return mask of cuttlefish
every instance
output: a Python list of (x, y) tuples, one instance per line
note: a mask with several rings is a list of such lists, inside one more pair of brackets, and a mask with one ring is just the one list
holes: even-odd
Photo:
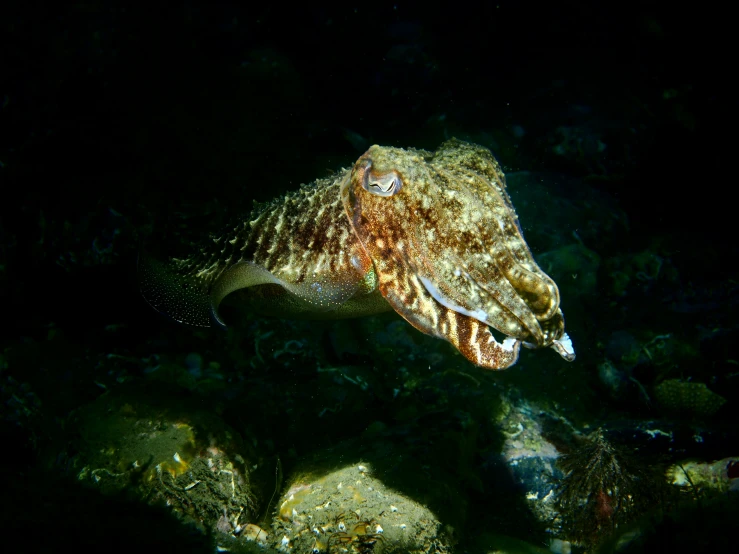
[[(251, 215), (209, 240), (187, 258), (161, 262), (144, 255), (139, 258), (141, 294), (155, 309), (180, 322), (199, 327), (226, 326), (218, 310), (223, 298), (232, 293), (264, 312), (284, 317), (339, 318), (362, 316), (393, 310), (422, 332), (448, 341), (473, 364), (490, 369), (503, 369), (517, 362), (521, 345), (531, 348), (551, 347), (568, 362), (576, 357), (565, 328), (557, 284), (537, 266), (525, 241), (500, 166), (487, 148), (453, 139), (442, 144), (436, 151), (373, 146), (352, 166), (267, 204), (256, 207)], [(491, 326), (504, 336), (500, 342), (492, 335)]]

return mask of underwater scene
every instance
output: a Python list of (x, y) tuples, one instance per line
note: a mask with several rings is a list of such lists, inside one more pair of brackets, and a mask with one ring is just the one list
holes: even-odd
[(724, 552), (733, 547), (739, 503), (739, 279), (729, 129), (728, 32), (709, 10), (569, 2), (534, 7), (520, 3), (295, 5), (185, 2), (177, 6), (88, 2), (0, 7), (0, 433), (0, 521), (5, 551), (58, 552), (66, 548), (97, 552), (471, 554)]

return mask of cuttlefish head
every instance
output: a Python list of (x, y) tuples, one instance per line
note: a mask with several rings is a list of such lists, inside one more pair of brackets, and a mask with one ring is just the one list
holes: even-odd
[[(355, 233), (374, 265), (382, 295), (398, 313), (421, 331), (447, 340), (475, 364), (492, 369), (506, 368), (516, 362), (521, 344), (530, 348), (552, 347), (568, 361), (575, 357), (570, 341), (565, 332), (557, 285), (536, 264), (523, 237), (517, 217), (505, 188), (505, 178), (492, 154), (485, 148), (451, 139), (434, 152), (373, 146), (358, 160), (342, 185), (342, 201)], [(502, 343), (496, 340), (489, 327), (496, 329), (504, 335)]]

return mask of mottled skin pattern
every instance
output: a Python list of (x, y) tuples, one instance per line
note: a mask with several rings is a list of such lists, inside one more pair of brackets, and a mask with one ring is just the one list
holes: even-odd
[[(419, 330), (449, 341), (470, 361), (488, 369), (502, 369), (516, 362), (521, 344), (531, 348), (551, 346), (568, 361), (575, 357), (564, 327), (557, 286), (536, 264), (524, 240), (499, 165), (486, 148), (451, 139), (434, 152), (373, 146), (350, 168), (260, 208), (231, 231), (212, 240), (187, 259), (162, 264), (145, 257), (140, 261), (141, 290), (151, 305), (181, 322), (200, 326), (223, 325), (217, 310), (222, 298), (237, 290), (244, 300), (275, 315), (331, 318), (354, 317), (393, 309)], [(507, 336), (500, 344), (490, 332), (489, 325)]]

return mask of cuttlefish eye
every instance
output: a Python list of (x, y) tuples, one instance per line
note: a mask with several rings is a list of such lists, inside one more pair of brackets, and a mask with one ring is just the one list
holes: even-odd
[(402, 181), (399, 175), (393, 170), (383, 174), (378, 174), (372, 171), (372, 165), (370, 161), (367, 166), (364, 172), (363, 187), (369, 192), (377, 196), (386, 197), (396, 194), (401, 188)]

